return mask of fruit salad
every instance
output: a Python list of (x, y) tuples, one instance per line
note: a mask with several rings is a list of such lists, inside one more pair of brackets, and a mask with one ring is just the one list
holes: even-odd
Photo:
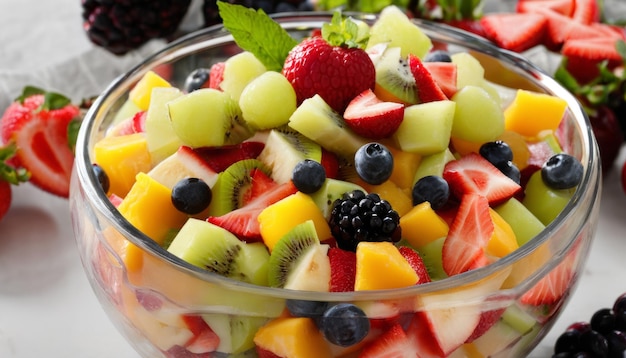
[[(515, 81), (498, 83), (488, 79), (489, 64), (480, 53), (456, 50), (444, 41), (434, 41), (397, 7), (388, 7), (370, 22), (335, 13), (318, 27), (291, 33), (262, 12), (219, 2), (220, 13), (236, 44), (225, 45), (228, 56), (185, 70), (183, 82), (174, 81), (175, 70), (166, 63), (138, 75), (88, 151), (92, 182), (109, 211), (118, 218), (115, 225), (91, 228), (83, 222), (78, 189), (71, 200), (79, 246), (107, 309), (121, 313), (120, 321), (138, 350), (149, 356), (185, 357), (257, 356), (262, 357), (423, 357), (523, 355), (543, 336), (574, 286), (594, 232), (598, 189), (581, 198), (586, 185), (597, 186), (599, 169), (592, 137), (572, 126), (572, 100), (549, 94), (528, 82), (520, 89)], [(569, 225), (557, 225), (580, 199), (588, 208), (583, 218)]]

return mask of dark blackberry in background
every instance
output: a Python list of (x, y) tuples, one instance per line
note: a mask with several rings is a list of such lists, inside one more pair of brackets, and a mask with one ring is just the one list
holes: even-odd
[[(224, 0), (232, 4), (236, 4), (255, 9), (256, 10), (261, 9), (268, 14), (272, 14), (282, 12), (310, 11), (314, 10), (312, 3), (306, 0), (286, 0), (282, 1), (276, 0)], [(219, 11), (217, 5), (217, 0), (205, 0), (202, 8), (204, 20), (204, 26), (206, 27), (221, 23), (221, 19), (219, 15)]]
[(141, 46), (152, 39), (170, 37), (176, 32), (189, 7), (191, 0), (81, 0), (82, 8), (83, 27), (89, 39), (95, 44), (117, 55), (122, 55)]

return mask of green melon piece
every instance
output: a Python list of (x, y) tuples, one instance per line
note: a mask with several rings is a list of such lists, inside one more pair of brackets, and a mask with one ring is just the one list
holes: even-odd
[(505, 128), (503, 112), (499, 104), (483, 88), (471, 85), (467, 85), (458, 91), (452, 98), (456, 105), (451, 133), (452, 137), (476, 143), (483, 143), (495, 140), (504, 132)]
[(515, 234), (519, 246), (523, 245), (540, 233), (546, 226), (520, 202), (516, 198), (512, 198), (505, 202), (495, 207), (494, 209), (511, 227)]
[(423, 157), (419, 165), (414, 178), (414, 183), (420, 179), (427, 176), (432, 175), (442, 177), (445, 166), (449, 161), (455, 160), (454, 156), (448, 148), (438, 153)]
[(221, 353), (226, 353), (230, 356), (242, 353), (254, 348), (254, 336), (258, 329), (266, 323), (270, 319), (263, 317), (252, 317), (236, 315), (216, 314), (203, 314), (202, 317), (212, 330), (216, 333), (220, 340), (219, 344), (216, 350)]
[(443, 245), (446, 238), (445, 237), (441, 237), (417, 249), (421, 256), (426, 268), (432, 281), (443, 279), (449, 277), (443, 268), (442, 253)]
[(456, 103), (448, 100), (444, 100), (413, 105), (405, 108), (404, 117), (402, 123), (394, 134), (395, 139), (402, 150), (427, 156), (441, 152), (448, 148), (450, 140), (450, 135), (453, 123)]
[(179, 89), (172, 87), (155, 87), (152, 92), (145, 122), (145, 133), (147, 145), (153, 164), (159, 163), (164, 159), (176, 152), (183, 143), (173, 130), (168, 111), (167, 103), (183, 95)]
[(554, 220), (559, 215), (575, 193), (576, 188), (566, 189), (553, 189), (546, 185), (542, 178), (540, 170), (532, 174), (526, 185), (525, 191), (525, 195), (521, 203), (546, 226)]
[(324, 217), (329, 218), (335, 200), (342, 198), (343, 194), (355, 190), (359, 190), (366, 192), (362, 187), (354, 183), (331, 178), (327, 178), (321, 188), (310, 196), (323, 213)]
[(415, 24), (409, 19), (403, 10), (396, 6), (387, 6), (381, 11), (378, 19), (372, 26), (370, 30), (370, 36), (368, 44), (368, 48), (381, 43), (388, 43), (388, 47), (400, 47), (402, 50), (402, 55), (405, 59), (410, 53), (422, 58), (429, 52), (432, 47), (432, 42), (428, 36)]

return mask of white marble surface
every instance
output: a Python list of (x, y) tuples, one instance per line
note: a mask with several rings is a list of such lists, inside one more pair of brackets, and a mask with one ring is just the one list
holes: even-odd
[[(29, 185), (15, 187), (13, 208), (0, 224), (0, 357), (12, 358), (53, 357), (138, 357), (104, 315), (83, 273), (73, 239), (67, 201), (47, 194)], [(111, 77), (140, 59), (142, 54), (135, 54), (119, 59), (91, 46), (82, 33), (80, 17), (80, 0), (0, 0), (0, 111), (4, 111), (5, 106), (24, 84), (33, 84), (56, 89), (77, 97), (94, 94)], [(534, 351), (530, 357), (550, 357), (555, 338), (573, 321), (588, 320), (594, 310), (609, 306), (618, 295), (626, 291), (624, 254), (626, 250), (624, 211), (626, 197), (620, 189), (617, 171), (613, 171), (605, 180), (599, 228), (588, 263), (578, 287), (552, 331)], [(109, 64), (95, 73), (85, 73), (102, 63)], [(624, 152), (617, 165), (626, 157)], [(77, 75), (69, 77), (68, 72)]]

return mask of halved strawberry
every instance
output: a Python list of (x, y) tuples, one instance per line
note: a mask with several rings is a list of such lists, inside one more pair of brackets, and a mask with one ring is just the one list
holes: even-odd
[(326, 177), (334, 179), (338, 178), (339, 174), (339, 162), (338, 158), (336, 154), (323, 148), (322, 149), (321, 159), (320, 162), (325, 170)]
[(380, 100), (372, 90), (368, 88), (353, 99), (347, 106), (343, 115), (346, 125), (356, 133), (364, 137), (372, 139), (380, 139), (388, 137), (395, 132), (402, 122), (404, 114), (404, 105), (399, 103), (391, 102), (387, 102)]
[(487, 244), (494, 230), (493, 222), (489, 213), (489, 204), (485, 197), (477, 194), (470, 193), (463, 196), (456, 216), (450, 227), (449, 233), (444, 242), (442, 253), (442, 262), (445, 272), (450, 276), (458, 274), (487, 265), (488, 259), (483, 249)]
[(69, 143), (68, 127), (73, 120), (80, 118), (80, 111), (78, 107), (70, 103), (69, 99), (56, 93), (46, 92), (40, 89), (28, 87), (24, 91), (23, 95), (9, 106), (0, 120), (1, 128), (1, 140), (6, 144), (13, 142), (17, 147), (16, 156), (10, 160), (10, 164), (17, 168), (25, 168), (31, 175), (30, 182), (48, 192), (63, 197), (67, 197), (69, 193), (69, 184), (74, 158), (72, 147), (73, 143)]
[(186, 350), (195, 354), (201, 354), (215, 351), (219, 345), (220, 339), (201, 316), (197, 315), (182, 315), (182, 320), (193, 335), (185, 345)]
[(457, 84), (457, 64), (450, 62), (424, 62), (423, 64), (437, 84), (448, 98), (450, 98), (456, 93), (458, 89)]
[(17, 147), (14, 143), (12, 143), (5, 146), (0, 146), (0, 222), (9, 210), (12, 200), (12, 189), (11, 185), (17, 185), (22, 182), (26, 182), (30, 179), (30, 175), (24, 168), (14, 168), (7, 163), (9, 161), (16, 155)]
[(547, 21), (545, 16), (539, 13), (529, 12), (527, 13), (496, 13), (484, 15), (481, 21), (487, 38), (499, 46), (505, 49), (517, 52), (522, 52), (535, 46), (542, 43)]
[(530, 305), (548, 305), (556, 303), (561, 299), (571, 285), (576, 269), (575, 265), (577, 256), (577, 252), (580, 246), (577, 246), (554, 268), (521, 297), (521, 302)]
[(589, 24), (600, 21), (600, 10), (598, 5), (598, 1), (594, 0), (575, 0), (575, 6), (572, 18), (576, 21), (583, 24)]
[(277, 186), (277, 183), (270, 177), (261, 170), (257, 168), (251, 169), (250, 175), (251, 183), (248, 191), (243, 194), (242, 202), (243, 206), (250, 202), (264, 193), (271, 190)]
[(418, 103), (424, 103), (449, 99), (439, 86), (429, 71), (424, 65), (420, 58), (412, 54), (409, 54), (407, 60), (409, 67), (416, 82), (417, 97)]
[(561, 52), (567, 62), (566, 69), (579, 83), (584, 84), (594, 80), (600, 75), (600, 71), (599, 66), (601, 62), (608, 61), (608, 69), (614, 68), (622, 63), (622, 59), (616, 47), (617, 41), (623, 41), (615, 37), (604, 36), (604, 37), (573, 39), (566, 41), (563, 46)]
[(362, 350), (359, 355), (359, 358), (387, 358), (410, 357), (416, 357), (418, 352), (415, 349), (411, 340), (407, 336), (404, 330), (399, 324), (395, 324), (375, 340), (367, 344)]
[(500, 308), (482, 312), (478, 324), (470, 336), (466, 341), (467, 343), (471, 342), (480, 337), (491, 328), (494, 324), (498, 322), (505, 310), (504, 308)]
[(219, 226), (231, 232), (242, 240), (248, 242), (262, 241), (259, 224), (257, 220), (259, 213), (268, 206), (298, 191), (291, 181), (269, 188), (269, 189), (255, 198), (251, 198), (249, 202), (245, 205), (224, 215), (207, 217), (207, 221)]
[(522, 190), (521, 186), (505, 175), (498, 169), (477, 153), (470, 153), (464, 157), (450, 162), (444, 167), (443, 178), (447, 181), (452, 192), (457, 198), (461, 198), (468, 194), (477, 194), (486, 198), (490, 204), (497, 204), (507, 200)]
[(331, 272), (330, 287), (330, 292), (349, 292), (354, 291), (354, 287), (356, 270), (356, 256), (355, 252), (343, 250), (332, 246), (328, 251), (328, 255), (330, 263)]
[(223, 75), (225, 66), (225, 63), (222, 61), (216, 63), (212, 65), (209, 71), (209, 83), (208, 87), (211, 88), (216, 89), (220, 89), (220, 85), (223, 79)]
[(538, 9), (547, 9), (568, 17), (571, 17), (574, 11), (575, 3), (574, 5), (574, 0), (518, 0), (516, 7), (516, 12), (521, 13), (534, 12)]
[(400, 253), (407, 261), (418, 275), (419, 279), (416, 284), (420, 284), (424, 283), (431, 282), (431, 280), (426, 267), (421, 257), (418, 252), (413, 249), (409, 247), (404, 246), (399, 248)]
[(204, 147), (194, 148), (194, 151), (201, 156), (212, 169), (218, 173), (223, 171), (235, 162), (246, 159), (253, 159), (257, 157), (264, 148), (264, 143), (255, 141), (246, 141), (238, 144), (228, 145), (220, 147)]

